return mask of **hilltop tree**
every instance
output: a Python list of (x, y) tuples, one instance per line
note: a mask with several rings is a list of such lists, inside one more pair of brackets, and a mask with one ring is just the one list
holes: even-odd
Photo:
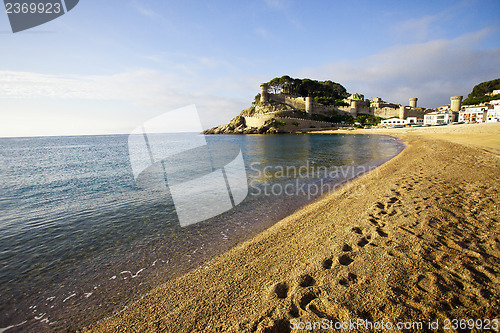
[(313, 97), (317, 101), (324, 104), (332, 104), (347, 97), (347, 91), (342, 85), (329, 80), (323, 81), (312, 80), (307, 78), (301, 79), (292, 78), (287, 75), (285, 75), (279, 78), (274, 78), (268, 82), (269, 88), (269, 92), (274, 94), (283, 93), (295, 96), (304, 97)]

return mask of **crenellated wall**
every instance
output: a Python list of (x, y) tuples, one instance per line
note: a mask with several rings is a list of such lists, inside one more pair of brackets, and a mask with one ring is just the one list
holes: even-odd
[(389, 119), (390, 118), (399, 117), (400, 113), (400, 108), (398, 107), (384, 107), (380, 108), (373, 108), (373, 115), (383, 118)]
[[(332, 116), (332, 111), (335, 110), (340, 114), (351, 114), (350, 107), (346, 110), (342, 108), (320, 104), (315, 102), (309, 97), (293, 97), (288, 95), (280, 94), (269, 94), (269, 99), (292, 106), (293, 108), (303, 110), (309, 113), (314, 114), (319, 114), (327, 116)], [(309, 98), (309, 101), (306, 100)]]
[(401, 119), (405, 119), (409, 117), (415, 117), (418, 119), (424, 119), (424, 115), (427, 113), (427, 109), (416, 107), (418, 108), (407, 107), (401, 106), (400, 109), (399, 118)]
[[(279, 126), (279, 128), (285, 131), (290, 132), (312, 128), (330, 128), (332, 127), (345, 126), (340, 124), (335, 124), (328, 122), (318, 121), (306, 119), (290, 117), (277, 117), (273, 114), (262, 114), (257, 116), (245, 117), (245, 123), (247, 127), (251, 127), (260, 128), (267, 121), (274, 118), (278, 121), (282, 121), (286, 124), (283, 126)], [(295, 122), (298, 125), (294, 125)]]
[(287, 95), (279, 94), (269, 94), (270, 99), (274, 100), (278, 102), (284, 103), (293, 107), (297, 109), (304, 110), (305, 112), (306, 106), (306, 98), (304, 97), (292, 97)]
[[(284, 94), (276, 94), (268, 93), (268, 86), (265, 84), (261, 84), (262, 93), (261, 94), (261, 101), (268, 101), (273, 100), (287, 105), (297, 109), (302, 110), (310, 114), (318, 114), (331, 117), (334, 110), (339, 114), (348, 114), (355, 118), (360, 114), (372, 115), (387, 119), (396, 117), (403, 119), (410, 117), (416, 117), (422, 120), (424, 115), (428, 110), (417, 107), (418, 98), (409, 98), (410, 107), (407, 107), (391, 103), (384, 102), (381, 98), (375, 98), (370, 101), (360, 94), (354, 94), (345, 99), (349, 106), (342, 106), (338, 107), (325, 105), (314, 102), (312, 97), (294, 97)], [(451, 98), (452, 105), (454, 109), (459, 109), (462, 96), (455, 96)]]

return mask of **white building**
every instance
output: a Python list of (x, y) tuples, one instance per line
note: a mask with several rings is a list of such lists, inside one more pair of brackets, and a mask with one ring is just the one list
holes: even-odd
[(478, 106), (474, 107), (471, 107), (462, 109), (459, 113), (459, 121), (462, 121), (467, 123), (476, 122), (480, 123), (485, 122), (487, 118), (487, 114), (489, 107), (487, 106)]
[(487, 110), (487, 117), (486, 122), (500, 122), (500, 106), (499, 104), (497, 104), (493, 106), (495, 107)]
[(448, 124), (453, 122), (456, 121), (456, 114), (451, 111), (448, 110), (444, 111), (432, 112), (424, 115), (424, 124), (427, 125), (431, 125)]
[(416, 117), (408, 117), (406, 120), (406, 124), (413, 125), (423, 125), (424, 121), (424, 119), (420, 119)]
[(500, 94), (500, 90), (494, 90), (493, 92), (485, 94), (488, 95), (492, 96)]
[(389, 118), (391, 119), (383, 120), (382, 119), (381, 124), (387, 126), (394, 126), (398, 125), (402, 126), (406, 125), (406, 121), (404, 119), (396, 118)]

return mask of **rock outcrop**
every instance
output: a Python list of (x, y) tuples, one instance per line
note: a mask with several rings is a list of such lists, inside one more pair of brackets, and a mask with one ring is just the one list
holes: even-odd
[(268, 120), (260, 127), (247, 127), (245, 123), (245, 118), (240, 115), (231, 120), (228, 124), (222, 125), (203, 131), (203, 134), (271, 134), (286, 133), (278, 128), (277, 121), (273, 118)]
[(275, 102), (268, 102), (264, 103), (258, 103), (242, 111), (239, 116), (232, 119), (228, 124), (222, 125), (203, 131), (203, 134), (270, 134), (287, 133), (279, 128), (278, 121), (274, 118), (265, 121), (263, 125), (259, 127), (254, 127), (248, 126), (245, 122), (245, 117), (253, 116), (263, 114), (277, 112), (293, 112), (294, 109), (284, 104)]

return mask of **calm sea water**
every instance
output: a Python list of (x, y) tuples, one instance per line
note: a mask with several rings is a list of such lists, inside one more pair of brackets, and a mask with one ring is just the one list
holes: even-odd
[[(171, 193), (155, 182), (140, 186), (135, 180), (129, 156), (128, 135), (98, 136), (18, 138), (0, 138), (0, 332), (51, 331), (73, 331), (118, 312), (155, 286), (206, 262), (221, 253), (267, 228), (302, 205), (334, 188), (338, 184), (390, 159), (402, 150), (402, 143), (389, 136), (349, 135), (206, 136), (209, 145), (231, 144), (241, 150), (245, 164), (249, 194), (241, 204), (226, 212), (202, 222), (183, 227), (179, 223)], [(236, 151), (219, 149), (218, 161), (231, 161)]]

